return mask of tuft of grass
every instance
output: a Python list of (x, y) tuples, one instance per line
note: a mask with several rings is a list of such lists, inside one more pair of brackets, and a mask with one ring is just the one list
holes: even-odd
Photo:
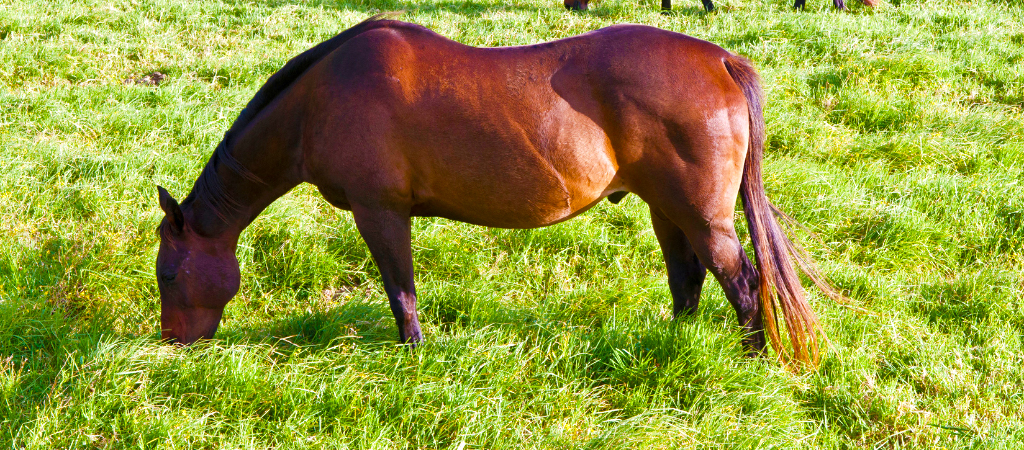
[[(569, 13), (553, 1), (305, 0), (0, 0), (0, 445), (15, 448), (883, 448), (1019, 448), (1024, 442), (1024, 304), (1024, 11), (1019, 0), (891, 0), (872, 10), (853, 3), (849, 12), (834, 12), (828, 2), (810, 1), (805, 11), (792, 11), (788, 2), (725, 0), (711, 15), (684, 1), (666, 15), (651, 1), (606, 0), (587, 14)], [(394, 343), (396, 333), (377, 272), (349, 214), (333, 210), (310, 186), (301, 186), (272, 205), (242, 236), (238, 253), (243, 275), (242, 291), (228, 307), (218, 338), (183, 350), (158, 343), (159, 302), (152, 272), (160, 214), (154, 185), (184, 196), (224, 131), (259, 86), (290, 57), (377, 12), (402, 9), (405, 18), (472, 46), (524, 45), (570, 36), (620, 22), (644, 23), (704, 38), (752, 58), (763, 75), (768, 96), (766, 182), (770, 198), (814, 232), (795, 230), (829, 277), (856, 300), (855, 309), (811, 297), (831, 341), (819, 370), (791, 374), (770, 361), (743, 358), (735, 316), (714, 280), (708, 280), (698, 314), (673, 323), (661, 255), (643, 203), (633, 196), (616, 205), (603, 203), (577, 219), (539, 231), (486, 229), (438, 219), (415, 219), (414, 240), (421, 317), (428, 342), (413, 353)], [(157, 85), (134, 82), (156, 71), (166, 77)]]

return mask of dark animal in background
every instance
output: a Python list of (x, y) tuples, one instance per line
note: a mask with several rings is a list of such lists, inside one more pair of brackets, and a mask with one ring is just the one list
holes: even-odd
[[(564, 6), (568, 9), (572, 10), (587, 11), (589, 0), (564, 0)], [(701, 0), (706, 11), (710, 12), (714, 10), (714, 5), (712, 0)], [(663, 11), (668, 11), (672, 9), (671, 0), (661, 0), (661, 6)], [(847, 9), (843, 0), (833, 0), (834, 7), (838, 10)], [(805, 5), (805, 0), (795, 0), (794, 8), (803, 8)], [(877, 5), (877, 0), (862, 0), (862, 3), (868, 6), (873, 6)]]
[[(411, 216), (438, 216), (490, 227), (529, 228), (550, 225), (575, 217), (604, 199), (634, 193), (649, 205), (654, 230), (664, 254), (676, 316), (695, 312), (707, 270), (719, 281), (748, 334), (745, 343), (753, 353), (763, 351), (768, 339), (780, 355), (790, 354), (781, 344), (776, 317), (783, 316), (796, 359), (816, 361), (819, 325), (805, 298), (790, 255), (800, 257), (778, 224), (761, 182), (761, 161), (765, 138), (760, 80), (748, 61), (705, 41), (647, 26), (618, 25), (558, 41), (522, 47), (474, 48), (449, 40), (419, 25), (374, 18), (357, 25), (295, 57), (266, 81), (225, 135), (181, 205), (160, 187), (159, 202), (166, 215), (159, 226), (161, 241), (156, 264), (163, 338), (185, 344), (215, 335), (225, 305), (238, 291), (240, 274), (235, 252), (240, 233), (272, 202), (303, 181), (314, 184), (331, 205), (350, 211), (378, 267), (402, 343), (422, 340), (416, 305), (411, 244)], [(758, 267), (750, 263), (734, 231), (733, 215), (737, 195), (742, 198)], [(812, 279), (830, 290), (812, 271)]]

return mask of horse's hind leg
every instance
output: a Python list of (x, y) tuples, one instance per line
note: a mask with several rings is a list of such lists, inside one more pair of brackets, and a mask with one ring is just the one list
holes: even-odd
[(379, 209), (353, 205), (352, 210), (357, 227), (378, 266), (387, 296), (398, 327), (400, 341), (404, 343), (414, 343), (422, 341), (422, 336), (416, 308), (416, 295), (413, 276), (413, 263), (411, 247), (411, 223), (409, 214), (388, 209)]
[(684, 314), (695, 314), (697, 310), (702, 286), (706, 276), (706, 270), (694, 252), (689, 241), (683, 232), (657, 209), (651, 206), (651, 213), (652, 225), (662, 250), (667, 269), (669, 286), (673, 299), (673, 316), (677, 318)]
[[(721, 184), (722, 178), (710, 177), (689, 184), (681, 182), (688, 178), (678, 174), (664, 176), (650, 176), (647, 181), (657, 183), (657, 192), (647, 196), (652, 209), (661, 211), (671, 223), (660, 220), (657, 214), (653, 214), (652, 222), (663, 248), (667, 242), (671, 250), (665, 251), (667, 263), (671, 274), (673, 263), (667, 261), (669, 253), (677, 256), (686, 254), (681, 244), (683, 240), (687, 242), (699, 261), (716, 279), (722, 287), (728, 300), (736, 311), (738, 321), (747, 333), (744, 343), (751, 352), (756, 354), (763, 350), (766, 344), (761, 313), (758, 273), (746, 255), (736, 235), (733, 222), (735, 199), (730, 183)], [(692, 203), (684, 199), (702, 198), (706, 200)], [(675, 263), (677, 270), (686, 264)], [(669, 225), (674, 225), (679, 228), (673, 231)], [(685, 236), (680, 238), (678, 229)], [(708, 173), (699, 169), (697, 173)]]
[(685, 231), (695, 252), (704, 265), (708, 267), (724, 290), (726, 297), (736, 311), (739, 324), (744, 327), (747, 333), (744, 343), (752, 354), (760, 353), (766, 346), (759, 294), (759, 278), (756, 270), (747, 256), (736, 236), (731, 218), (727, 221), (712, 222), (709, 227), (691, 225)]

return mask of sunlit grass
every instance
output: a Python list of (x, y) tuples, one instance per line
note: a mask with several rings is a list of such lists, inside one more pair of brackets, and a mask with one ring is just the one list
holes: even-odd
[[(698, 1), (676, 1), (672, 14), (660, 14), (654, 1), (606, 0), (585, 14), (566, 12), (558, 1), (95, 1), (0, 0), (0, 445), (13, 448), (789, 448), (1019, 448), (1024, 442), (1024, 116), (1024, 12), (1019, 1), (897, 1), (835, 13), (828, 1), (810, 0), (805, 11), (791, 11), (789, 2), (724, 0), (716, 13), (704, 14)], [(707, 282), (698, 316), (673, 324), (663, 265), (644, 204), (633, 196), (616, 205), (605, 203), (571, 222), (540, 230), (493, 230), (436, 219), (416, 219), (414, 229), (418, 290), (427, 343), (413, 353), (393, 344), (397, 333), (376, 271), (348, 213), (333, 210), (310, 186), (300, 187), (271, 206), (241, 237), (242, 291), (229, 306), (217, 340), (181, 350), (158, 344), (158, 300), (152, 271), (157, 242), (156, 183), (182, 198), (231, 121), (264, 80), (292, 56), (377, 12), (402, 9), (406, 19), (473, 46), (522, 45), (573, 35), (618, 22), (645, 23), (707, 39), (754, 59), (765, 80), (769, 137), (765, 175), (770, 197), (815, 233), (797, 232), (834, 283), (851, 294), (858, 308), (838, 306), (811, 292), (831, 342), (819, 370), (793, 373), (770, 361), (744, 359), (734, 313), (714, 281)], [(168, 76), (157, 86), (125, 82), (157, 71)]]

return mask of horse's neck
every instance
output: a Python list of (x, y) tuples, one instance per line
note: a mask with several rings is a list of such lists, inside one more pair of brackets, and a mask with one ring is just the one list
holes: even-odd
[[(236, 148), (221, 148), (214, 152), (193, 188), (190, 205), (191, 224), (199, 234), (210, 237), (231, 236), (236, 237), (269, 205), (297, 184), (299, 180), (287, 172), (277, 149), (244, 147), (240, 145)], [(239, 139), (240, 144), (252, 143), (255, 139)]]

